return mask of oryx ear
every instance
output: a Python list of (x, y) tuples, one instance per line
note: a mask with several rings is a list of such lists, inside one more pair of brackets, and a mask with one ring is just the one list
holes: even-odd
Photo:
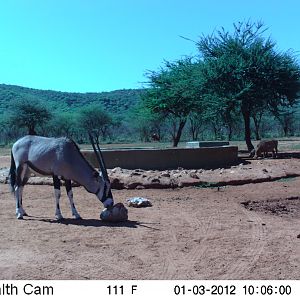
[(95, 171), (93, 173), (93, 177), (98, 178), (99, 176), (99, 172)]

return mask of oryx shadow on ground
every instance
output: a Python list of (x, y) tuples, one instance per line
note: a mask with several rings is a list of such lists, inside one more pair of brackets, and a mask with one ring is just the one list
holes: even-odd
[(118, 222), (108, 222), (98, 219), (81, 219), (65, 218), (61, 220), (59, 220), (48, 218), (32, 216), (29, 216), (25, 218), (24, 217), (23, 221), (35, 221), (48, 223), (52, 224), (71, 225), (86, 227), (121, 227), (134, 228), (143, 227), (148, 228), (154, 230), (161, 230), (158, 228), (153, 227), (150, 225), (159, 225), (158, 223), (138, 222), (140, 221), (130, 220)]

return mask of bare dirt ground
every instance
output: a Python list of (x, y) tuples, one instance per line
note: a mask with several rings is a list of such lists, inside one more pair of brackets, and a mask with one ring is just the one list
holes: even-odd
[[(113, 190), (115, 201), (126, 203), (126, 199), (137, 195), (151, 200), (153, 206), (145, 208), (128, 207), (130, 219), (126, 222), (111, 224), (99, 220), (99, 214), (103, 207), (94, 195), (88, 193), (81, 187), (74, 188), (74, 197), (77, 208), (83, 219), (78, 221), (72, 219), (66, 195), (62, 193), (61, 207), (65, 220), (59, 224), (54, 218), (55, 207), (53, 188), (46, 179), (33, 178), (35, 185), (26, 185), (24, 192), (24, 208), (30, 216), (18, 221), (15, 216), (15, 204), (6, 184), (0, 184), (0, 279), (300, 279), (300, 160), (296, 154), (278, 159), (250, 160), (227, 169), (207, 170), (172, 170), (160, 172), (136, 170), (108, 170), (116, 187), (124, 189)], [(0, 169), (3, 183), (10, 158), (2, 156), (0, 160)], [(42, 183), (47, 185), (36, 185)]]

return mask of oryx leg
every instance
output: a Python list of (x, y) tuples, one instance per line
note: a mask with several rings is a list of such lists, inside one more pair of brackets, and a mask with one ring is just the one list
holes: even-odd
[(23, 214), (23, 216), (28, 216), (28, 215), (25, 211), (23, 207), (23, 203), (22, 202), (23, 198), (22, 196), (25, 184), (27, 183), (30, 177), (30, 170), (28, 165), (26, 164), (24, 164), (23, 169), (24, 167), (22, 175), (22, 182), (21, 187), (22, 185), (21, 200), (21, 207), (20, 207)]
[(19, 165), (16, 169), (16, 185), (15, 189), (16, 207), (16, 215), (18, 219), (23, 219), (23, 216), (27, 216), (27, 214), (23, 208), (22, 205), (22, 197), (24, 186), (28, 179), (28, 177), (29, 169), (27, 164), (22, 164), (24, 165)]
[(60, 189), (61, 185), (61, 182), (58, 176), (53, 175), (54, 190), (56, 202), (56, 206), (55, 215), (56, 219), (59, 220), (63, 219), (63, 217), (61, 213), (59, 201), (60, 201), (61, 193)]
[(278, 150), (276, 146), (275, 146), (273, 150), (272, 149), (273, 157), (273, 158), (277, 158)]
[(69, 199), (70, 205), (72, 211), (72, 215), (76, 218), (74, 219), (81, 219), (81, 217), (77, 211), (74, 203), (73, 196), (71, 181), (72, 180), (65, 180), (66, 191)]

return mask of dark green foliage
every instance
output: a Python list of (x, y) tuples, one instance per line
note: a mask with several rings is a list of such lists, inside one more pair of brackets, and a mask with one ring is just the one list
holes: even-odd
[(150, 86), (143, 96), (144, 105), (155, 113), (159, 113), (169, 117), (173, 128), (172, 132), (173, 144), (175, 148), (178, 144), (184, 127), (187, 121), (189, 114), (199, 106), (201, 97), (199, 79), (197, 75), (198, 67), (197, 69), (198, 64), (194, 63), (190, 57), (185, 59), (181, 59), (175, 62), (165, 62), (164, 68), (157, 72), (149, 72), (148, 76)]
[(128, 129), (122, 132), (120, 137), (118, 128), (121, 124), (122, 120), (126, 119), (130, 111), (140, 100), (140, 95), (143, 90), (122, 90), (100, 93), (73, 93), (50, 91), (40, 90), (9, 85), (0, 84), (0, 122), (2, 133), (0, 136), (1, 142), (13, 140), (17, 137), (27, 133), (27, 130), (20, 130), (15, 127), (8, 126), (7, 116), (11, 113), (15, 103), (24, 99), (42, 104), (52, 113), (53, 117), (50, 121), (43, 124), (39, 124), (38, 129), (38, 134), (56, 136), (68, 136), (80, 142), (86, 142), (86, 130), (82, 130), (80, 123), (76, 120), (79, 118), (79, 112), (82, 107), (88, 107), (92, 105), (98, 106), (113, 119), (113, 127), (110, 127), (112, 130), (104, 130), (101, 134), (105, 138), (109, 137), (118, 140), (132, 140), (132, 136), (127, 136)]
[(104, 111), (101, 106), (95, 104), (79, 109), (77, 121), (79, 126), (83, 131), (86, 136), (89, 132), (93, 133), (96, 139), (96, 142), (99, 142), (99, 137), (102, 136), (104, 141), (106, 139), (109, 133), (110, 127), (114, 124), (111, 115)]
[[(237, 111), (242, 114), (244, 120), (245, 132), (245, 138), (248, 149), (252, 150), (250, 119), (252, 116), (257, 121), (260, 114), (262, 115), (264, 111), (269, 110), (277, 115), (283, 107), (290, 106), (296, 103), (300, 86), (300, 67), (292, 52), (281, 53), (276, 51), (274, 42), (263, 37), (264, 30), (263, 24), (259, 22), (255, 23), (248, 22), (244, 23), (240, 23), (234, 25), (234, 32), (231, 34), (223, 28), (215, 34), (210, 36), (202, 37), (198, 43), (198, 47), (204, 62), (203, 69), (203, 83), (206, 99), (210, 101), (222, 101), (217, 107), (221, 107), (223, 113), (223, 117), (228, 119), (230, 124), (233, 119)], [(234, 110), (234, 114), (230, 113)]]
[(68, 111), (94, 103), (100, 104), (106, 110), (110, 113), (121, 115), (125, 113), (134, 105), (139, 102), (141, 94), (143, 90), (132, 90), (134, 89), (111, 91), (113, 92), (91, 93), (72, 93), (33, 89), (10, 85), (0, 84), (0, 114), (7, 109), (12, 101), (29, 97), (40, 101), (40, 102), (52, 107), (59, 111)]
[(19, 128), (26, 128), (28, 134), (33, 135), (37, 134), (36, 130), (37, 126), (43, 125), (51, 119), (51, 114), (49, 110), (45, 106), (38, 102), (30, 99), (20, 100), (14, 102), (10, 109), (9, 123), (14, 127)]
[(165, 136), (165, 134), (164, 129), (166, 120), (165, 119), (165, 115), (161, 113), (155, 113), (144, 107), (140, 107), (140, 108), (136, 110), (135, 116), (136, 117), (131, 120), (133, 120), (132, 125), (139, 134), (140, 140), (146, 142), (151, 142), (152, 140), (152, 135), (155, 134), (162, 140)]
[(55, 114), (48, 124), (46, 131), (51, 132), (51, 135), (57, 137), (63, 136), (71, 138), (75, 137), (77, 132), (76, 132), (78, 128), (76, 123), (77, 115), (76, 113), (66, 112), (60, 112)]

